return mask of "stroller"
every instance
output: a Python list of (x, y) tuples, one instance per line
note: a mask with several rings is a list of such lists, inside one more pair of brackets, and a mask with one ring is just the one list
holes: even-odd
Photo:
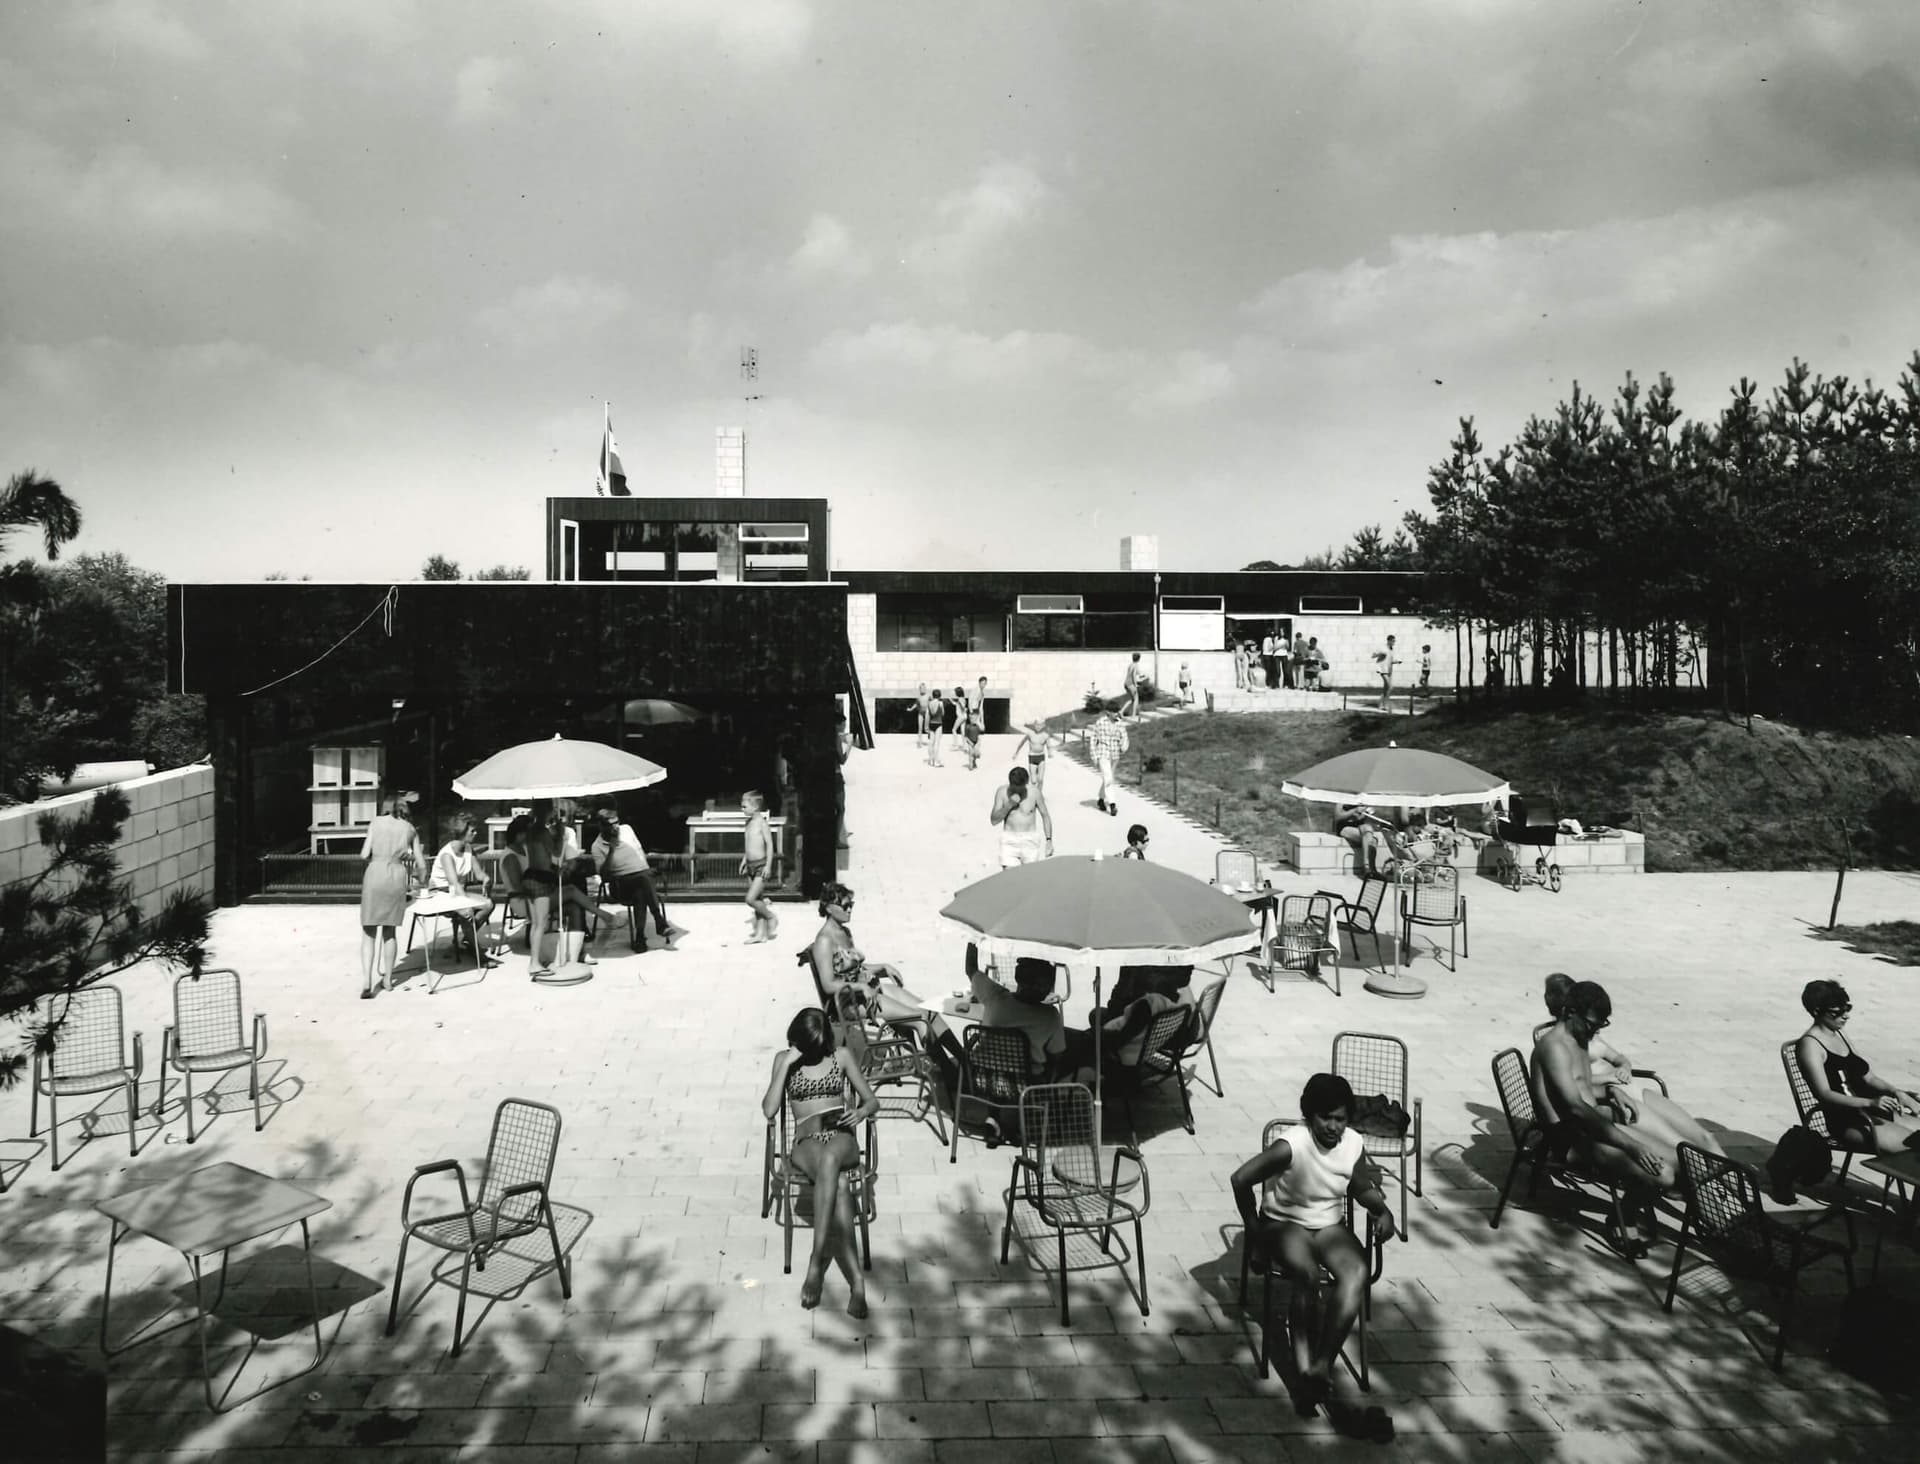
[(1533, 810), (1518, 793), (1511, 793), (1507, 803), (1507, 817), (1497, 823), (1496, 832), (1500, 853), (1496, 876), (1511, 889), (1517, 891), (1527, 885), (1541, 885), (1557, 893), (1562, 887), (1561, 866), (1550, 857), (1558, 838), (1558, 818), (1551, 806)]

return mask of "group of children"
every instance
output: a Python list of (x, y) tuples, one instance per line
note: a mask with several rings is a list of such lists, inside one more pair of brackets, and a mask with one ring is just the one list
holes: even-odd
[(962, 686), (955, 686), (949, 696), (923, 682), (919, 686), (916, 701), (916, 745), (926, 748), (926, 764), (935, 767), (945, 766), (941, 754), (945, 739), (952, 736), (954, 748), (967, 758), (968, 771), (977, 770), (984, 727), (987, 678), (981, 677), (972, 693)]

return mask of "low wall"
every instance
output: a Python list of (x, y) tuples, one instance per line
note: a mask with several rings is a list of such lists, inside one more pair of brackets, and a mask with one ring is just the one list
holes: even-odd
[[(1559, 864), (1564, 874), (1640, 874), (1645, 872), (1645, 846), (1642, 834), (1624, 830), (1616, 837), (1564, 840), (1545, 853), (1551, 862)], [(1358, 853), (1344, 838), (1328, 832), (1296, 831), (1286, 835), (1286, 849), (1289, 863), (1297, 873), (1332, 876), (1358, 876)], [(1475, 846), (1462, 846), (1449, 862), (1463, 874), (1481, 873), (1491, 875), (1501, 864), (1498, 848), (1489, 841)]]
[[(213, 769), (201, 764), (118, 783), (132, 810), (117, 847), (121, 879), (129, 882), (144, 914), (155, 914), (177, 889), (208, 895), (212, 893), (214, 854)], [(37, 875), (46, 868), (47, 856), (39, 841), (37, 819), (48, 811), (70, 816), (92, 802), (96, 789), (0, 810), (0, 887)]]

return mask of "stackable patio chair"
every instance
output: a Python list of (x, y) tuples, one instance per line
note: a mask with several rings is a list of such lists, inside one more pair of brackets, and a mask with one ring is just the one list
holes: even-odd
[(1376, 963), (1383, 971), (1386, 967), (1380, 928), (1383, 909), (1394, 882), (1378, 875), (1364, 875), (1354, 899), (1348, 900), (1334, 892), (1319, 892), (1335, 903), (1333, 927), (1353, 937), (1356, 959), (1359, 951), (1358, 940), (1361, 935), (1370, 937), (1375, 946)]
[[(471, 1271), (484, 1271), (488, 1260), (508, 1243), (544, 1228), (548, 1234), (563, 1299), (571, 1298), (571, 1266), (560, 1246), (549, 1192), (561, 1129), (560, 1111), (547, 1104), (518, 1098), (504, 1100), (497, 1106), (477, 1198), (471, 1194), (462, 1164), (448, 1158), (417, 1167), (403, 1192), (403, 1233), (385, 1334), (392, 1336), (397, 1323), (407, 1249), (413, 1238), (463, 1257), (451, 1356), (458, 1356), (463, 1348), (464, 1316)], [(416, 1219), (410, 1215), (414, 1186), (423, 1178), (451, 1171), (459, 1188), (460, 1208)]]
[(1781, 1044), (1780, 1055), (1791, 1089), (1800, 1124), (1818, 1134), (1840, 1160), (1835, 1185), (1844, 1183), (1853, 1157), (1857, 1154), (1872, 1154), (1874, 1150), (1853, 1145), (1833, 1133), (1825, 1112), (1820, 1106), (1799, 1063), (1797, 1053), (1798, 1039), (1791, 1039)]
[(1292, 972), (1313, 980), (1326, 980), (1325, 972), (1331, 971), (1330, 987), (1338, 997), (1341, 993), (1341, 948), (1335, 930), (1341, 902), (1338, 897), (1324, 892), (1310, 896), (1292, 895), (1282, 898), (1277, 933), (1268, 943), (1268, 963), (1248, 968), (1272, 991), (1281, 972)]
[[(1139, 1039), (1138, 1057), (1129, 1062), (1110, 1057), (1102, 1066), (1102, 1087), (1119, 1095), (1129, 1133), (1135, 1133), (1132, 1097), (1146, 1089), (1171, 1083), (1177, 1086), (1181, 1103), (1183, 1124), (1189, 1134), (1195, 1132), (1188, 1085), (1190, 1075), (1184, 1057), (1191, 1047), (1189, 1036), (1198, 1012), (1194, 1006), (1179, 1005), (1152, 1015)], [(1134, 1039), (1129, 1037), (1124, 1045), (1132, 1047)]]
[(1214, 883), (1222, 889), (1231, 890), (1256, 887), (1259, 883), (1257, 857), (1250, 852), (1237, 850), (1221, 850), (1216, 853), (1216, 869)]
[[(1402, 929), (1402, 950), (1411, 951), (1413, 926), (1444, 927), (1448, 930), (1449, 944), (1446, 964), (1449, 971), (1457, 970), (1457, 959), (1469, 956), (1466, 897), (1459, 892), (1456, 871), (1449, 865), (1434, 866), (1430, 878), (1401, 885), (1399, 898)], [(1457, 954), (1455, 947), (1455, 931), (1459, 933)]]
[[(1422, 1195), (1423, 1171), (1423, 1107), (1421, 1099), (1409, 1096), (1409, 1065), (1407, 1048), (1403, 1040), (1389, 1035), (1346, 1031), (1336, 1035), (1332, 1044), (1330, 1071), (1348, 1081), (1357, 1097), (1383, 1096), (1409, 1113), (1412, 1125), (1405, 1136), (1385, 1136), (1362, 1133), (1365, 1152), (1374, 1161), (1391, 1160), (1397, 1162), (1400, 1191), (1400, 1231), (1403, 1236), (1409, 1234), (1407, 1194)], [(1413, 1178), (1409, 1187), (1408, 1160), (1412, 1161)]]
[[(1663, 1307), (1671, 1313), (1685, 1253), (1690, 1245), (1732, 1274), (1765, 1280), (1781, 1294), (1782, 1312), (1771, 1366), (1781, 1369), (1801, 1271), (1817, 1261), (1838, 1257), (1845, 1268), (1849, 1293), (1855, 1289), (1853, 1264), (1856, 1242), (1851, 1213), (1844, 1205), (1830, 1206), (1811, 1219), (1796, 1223), (1764, 1211), (1757, 1177), (1751, 1168), (1683, 1141), (1678, 1148), (1682, 1188), (1688, 1198)], [(1845, 1241), (1812, 1232), (1838, 1215), (1845, 1226)]]
[[(1095, 1146), (1094, 1095), (1081, 1083), (1064, 1083), (1029, 1087), (1021, 1099), (1022, 1148), (1012, 1163), (999, 1261), (1005, 1265), (1009, 1255), (1016, 1203), (1027, 1203), (1056, 1238), (1063, 1326), (1070, 1324), (1066, 1237), (1071, 1233), (1098, 1233), (1100, 1249), (1115, 1262), (1132, 1292), (1134, 1283), (1126, 1275), (1126, 1255), (1111, 1252), (1112, 1231), (1131, 1222), (1135, 1236), (1133, 1259), (1138, 1267), (1137, 1301), (1143, 1316), (1150, 1315), (1144, 1257), (1142, 1220), (1150, 1207), (1150, 1186), (1145, 1162), (1137, 1148), (1122, 1145), (1114, 1150), (1111, 1174), (1102, 1175), (1100, 1154)], [(1124, 1183), (1120, 1171), (1123, 1159), (1134, 1167)]]
[(975, 1024), (967, 1029), (954, 1104), (949, 1163), (957, 1163), (957, 1151), (968, 1106), (986, 1110), (1004, 1138), (1013, 1139), (1018, 1136), (1022, 1095), (1035, 1080), (1031, 1060), (1031, 1047), (1024, 1030)]
[(122, 997), (117, 987), (94, 986), (70, 994), (44, 997), (34, 1005), (34, 1020), (41, 1023), (62, 1020), (57, 1042), (51, 1054), (34, 1053), (30, 1107), (30, 1137), (38, 1135), (38, 1102), (43, 1093), (49, 1104), (52, 1169), (58, 1172), (63, 1162), (60, 1149), (58, 1098), (123, 1089), (127, 1111), (129, 1155), (138, 1155), (135, 1122), (139, 1086), (144, 1070), (144, 1047), (140, 1032), (132, 1035), (132, 1063), (127, 1063)]
[[(784, 1095), (778, 1113), (766, 1121), (766, 1181), (763, 1191), (763, 1219), (777, 1207), (783, 1232), (783, 1272), (792, 1272), (793, 1235), (799, 1198), (816, 1187), (811, 1175), (793, 1161), (790, 1106)], [(841, 1171), (841, 1180), (849, 1186), (860, 1231), (860, 1244), (863, 1270), (871, 1270), (870, 1225), (875, 1216), (873, 1175), (876, 1150), (875, 1126), (871, 1120), (864, 1127), (864, 1142), (857, 1141), (861, 1159), (854, 1168)], [(813, 1196), (812, 1224), (819, 1225), (821, 1204), (832, 1205), (833, 1196), (821, 1197)]]
[(1535, 1110), (1526, 1063), (1518, 1049), (1508, 1048), (1495, 1055), (1492, 1065), (1493, 1076), (1514, 1145), (1514, 1156), (1489, 1223), (1497, 1229), (1522, 1165), (1532, 1165), (1530, 1186), (1536, 1189), (1542, 1178), (1557, 1177), (1577, 1186), (1591, 1186), (1604, 1190), (1609, 1200), (1608, 1243), (1624, 1256), (1632, 1257), (1644, 1248), (1626, 1226), (1617, 1185), (1601, 1177), (1587, 1174), (1569, 1163), (1564, 1155), (1554, 1153)]
[[(1192, 1008), (1192, 1018), (1184, 1034), (1185, 1044), (1175, 1057), (1188, 1068), (1184, 1083), (1201, 1085), (1217, 1096), (1225, 1096), (1211, 1037), (1211, 1033), (1228, 980), (1222, 976), (1201, 991)], [(1199, 1059), (1204, 1052), (1214, 1077), (1209, 1085), (1199, 1072)]]
[[(937, 1097), (939, 1081), (935, 1062), (916, 1027), (894, 1025), (871, 1015), (855, 1021), (843, 1019), (830, 1002), (809, 945), (798, 952), (796, 963), (806, 968), (812, 976), (818, 1005), (838, 1030), (858, 1030), (859, 1042), (850, 1044), (859, 1056), (862, 1072), (882, 1104), (881, 1118), (930, 1123), (941, 1145), (949, 1140)], [(902, 985), (894, 975), (894, 985)]]
[[(1339, 1359), (1363, 1390), (1370, 1391), (1369, 1337), (1368, 1333), (1373, 1291), (1384, 1272), (1384, 1242), (1374, 1234), (1369, 1216), (1368, 1233), (1362, 1243), (1368, 1258), (1367, 1280), (1358, 1319), (1349, 1340), (1358, 1354), (1358, 1367), (1343, 1346)], [(1276, 1314), (1275, 1280), (1277, 1272), (1282, 1285), (1288, 1282), (1278, 1265), (1268, 1264), (1260, 1273), (1263, 1277), (1259, 1321), (1259, 1340), (1255, 1359), (1257, 1376), (1264, 1379), (1269, 1373)], [(1239, 1300), (1243, 1309), (1248, 1305), (1252, 1270), (1251, 1234), (1242, 1232)], [(1263, 1130), (1261, 1152), (1272, 1146), (1282, 1130), (1297, 1121), (1283, 1118), (1270, 1121)], [(1360, 1238), (1355, 1226), (1355, 1205), (1350, 1198), (1345, 1202), (1343, 1223)], [(1332, 1275), (1322, 1267), (1322, 1284), (1332, 1284)]]
[(269, 1046), (266, 1015), (254, 1013), (250, 1041), (245, 1026), (240, 975), (236, 971), (219, 968), (177, 978), (173, 991), (174, 1024), (164, 1029), (161, 1060), (161, 1091), (152, 1110), (159, 1118), (166, 1096), (166, 1069), (170, 1066), (184, 1077), (188, 1143), (196, 1142), (193, 1081), (196, 1073), (222, 1073), (244, 1067), (249, 1071), (248, 1089), (254, 1110), (256, 1133), (262, 1128), (260, 1066)]

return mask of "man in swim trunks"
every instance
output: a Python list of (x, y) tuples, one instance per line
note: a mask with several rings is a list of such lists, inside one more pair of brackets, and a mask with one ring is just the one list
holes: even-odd
[(1024, 755), (1029, 775), (1036, 788), (1043, 788), (1053, 735), (1042, 720), (1036, 719), (1025, 725), (1025, 735), (1021, 748), (1016, 751), (1016, 757)]
[(989, 822), (1001, 828), (1000, 851), (1002, 868), (1010, 868), (1018, 864), (1037, 862), (1053, 854), (1053, 832), (1050, 812), (1039, 788), (1031, 786), (1026, 768), (1017, 767), (1009, 771), (1007, 784), (996, 791)]
[(1618, 1123), (1601, 1108), (1592, 1081), (1591, 1042), (1610, 1023), (1611, 1000), (1600, 984), (1582, 980), (1567, 995), (1557, 1023), (1542, 1034), (1534, 1047), (1530, 1076), (1534, 1101), (1550, 1147), (1564, 1153), (1579, 1169), (1622, 1186), (1627, 1210), (1648, 1240), (1658, 1237), (1653, 1205), (1658, 1194), (1678, 1188), (1673, 1151), (1628, 1124)]

